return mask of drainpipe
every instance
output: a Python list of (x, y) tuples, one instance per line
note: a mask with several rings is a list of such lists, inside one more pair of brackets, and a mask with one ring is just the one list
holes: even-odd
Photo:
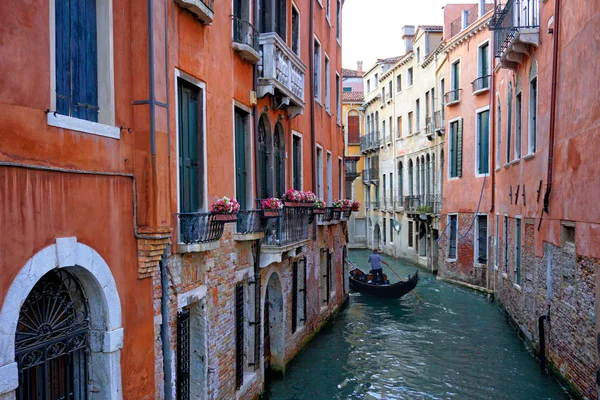
[(155, 73), (154, 68), (154, 48), (153, 25), (153, 0), (148, 0), (148, 52), (149, 74), (149, 89), (150, 135), (150, 153), (153, 160), (153, 164), (155, 164), (156, 147), (155, 114), (155, 108), (156, 102), (155, 98), (154, 77)]
[[(258, 148), (259, 143), (258, 140), (258, 135), (257, 135), (259, 123), (258, 118), (258, 97), (255, 104), (252, 109), (253, 121), (254, 133), (253, 137), (254, 139), (254, 143), (255, 155)], [(260, 193), (259, 182), (259, 174), (258, 157), (255, 157), (254, 169), (254, 173), (255, 179), (254, 179), (256, 198), (258, 198)], [(258, 11), (259, 13), (258, 1), (254, 1), (253, 22), (254, 30), (256, 36), (258, 21)], [(257, 83), (258, 75), (257, 66), (258, 65), (254, 64), (252, 69), (253, 83), (253, 90), (256, 95), (257, 92)], [(259, 207), (255, 203), (251, 208)], [(259, 38), (255, 36), (255, 40), (259, 40)]]
[(551, 100), (549, 136), (548, 153), (547, 180), (547, 186), (544, 198), (544, 212), (549, 215), (549, 203), (553, 180), (554, 141), (555, 137), (556, 109), (556, 103), (557, 95), (556, 91), (557, 81), (558, 57), (559, 34), (560, 24), (560, 0), (555, 0), (555, 8), (553, 36), (553, 48), (552, 71)]
[(309, 49), (310, 53), (309, 57), (310, 61), (309, 69), (310, 93), (310, 97), (311, 127), (311, 155), (312, 177), (312, 191), (317, 192), (316, 183), (317, 178), (316, 175), (316, 163), (315, 159), (316, 145), (315, 129), (314, 102), (314, 20), (314, 2), (310, 0), (309, 27)]
[(167, 271), (167, 258), (169, 246), (167, 244), (160, 261), (161, 297), (161, 323), (160, 334), (162, 345), (164, 384), (164, 400), (171, 400), (173, 387), (172, 382), (172, 353), (170, 348), (171, 338), (171, 334), (169, 324), (169, 283)]

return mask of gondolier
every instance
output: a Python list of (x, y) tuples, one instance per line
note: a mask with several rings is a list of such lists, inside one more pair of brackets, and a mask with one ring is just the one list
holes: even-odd
[(388, 263), (382, 259), (382, 258), (378, 253), (378, 249), (373, 249), (373, 253), (368, 257), (368, 261), (371, 265), (371, 274), (373, 274), (373, 280), (375, 283), (380, 284), (384, 282), (384, 278), (382, 268), (382, 263), (389, 267), (390, 267)]

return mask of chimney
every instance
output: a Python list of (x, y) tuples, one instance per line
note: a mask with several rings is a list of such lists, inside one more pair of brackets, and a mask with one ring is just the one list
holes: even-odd
[(486, 11), (485, 10), (485, 0), (479, 0), (479, 8), (478, 6), (479, 12), (479, 18), (480, 18), (484, 15)]
[(357, 70), (361, 75), (363, 72), (363, 61), (357, 61)]
[(404, 40), (405, 50), (405, 54), (413, 49), (413, 42), (414, 38), (415, 28), (414, 26), (406, 25), (402, 27), (402, 39)]

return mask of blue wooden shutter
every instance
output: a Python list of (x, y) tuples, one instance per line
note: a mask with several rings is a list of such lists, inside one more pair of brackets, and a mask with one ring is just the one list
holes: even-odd
[(98, 118), (97, 59), (96, 16), (96, 9), (95, 0), (73, 0), (70, 4), (70, 31), (71, 65), (71, 116), (96, 122)]
[(463, 139), (463, 122), (461, 117), (458, 122), (457, 130), (456, 153), (456, 177), (462, 177), (462, 161)]
[(70, 106), (71, 102), (70, 89), (70, 0), (56, 0), (55, 9), (55, 57), (56, 79), (56, 111), (62, 115), (70, 115)]

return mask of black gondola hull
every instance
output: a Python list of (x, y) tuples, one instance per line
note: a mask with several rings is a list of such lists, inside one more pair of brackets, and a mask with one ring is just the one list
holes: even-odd
[(414, 289), (417, 285), (419, 278), (418, 271), (407, 281), (394, 283), (394, 284), (381, 285), (369, 284), (358, 279), (354, 276), (356, 271), (360, 271), (360, 274), (365, 274), (359, 269), (354, 269), (350, 272), (349, 283), (350, 289), (356, 292), (366, 293), (380, 297), (387, 298), (399, 298), (405, 295)]

